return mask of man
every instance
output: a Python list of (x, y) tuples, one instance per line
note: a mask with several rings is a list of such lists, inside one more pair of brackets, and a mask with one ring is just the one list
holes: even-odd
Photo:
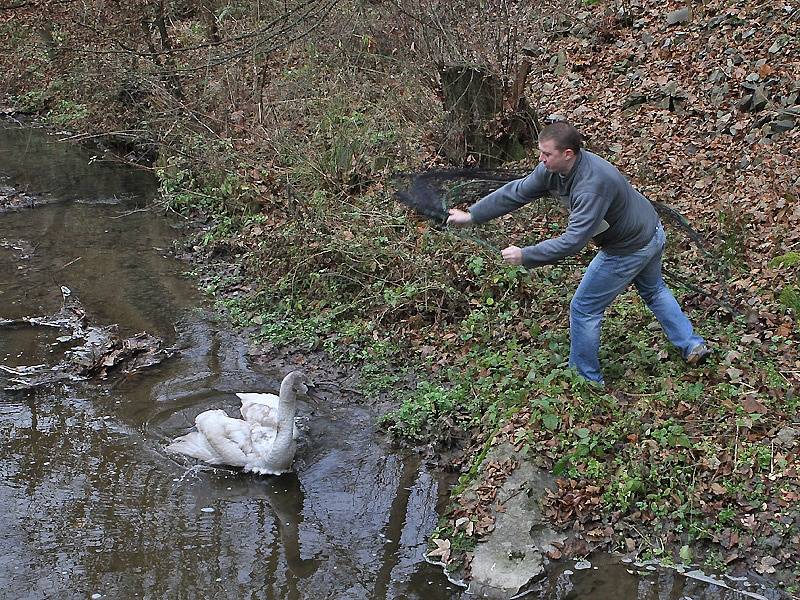
[(539, 165), (528, 176), (508, 183), (471, 206), (468, 212), (456, 209), (449, 210), (448, 223), (457, 226), (484, 222), (510, 212), (537, 198), (554, 193), (569, 209), (568, 227), (561, 236), (522, 248), (513, 245), (502, 250), (502, 259), (511, 264), (532, 267), (554, 263), (565, 257), (576, 254), (593, 238), (600, 250), (589, 265), (570, 304), (570, 325), (571, 343), (569, 363), (585, 379), (604, 384), (598, 357), (601, 322), (606, 308), (632, 281), (647, 305), (656, 316), (669, 340), (679, 349), (687, 362), (692, 365), (700, 364), (711, 354), (703, 339), (694, 333), (692, 325), (663, 281), (660, 264), (666, 240), (663, 227), (651, 203), (635, 189), (613, 165), (596, 155), (581, 148), (581, 135), (567, 122), (555, 122), (539, 133)]

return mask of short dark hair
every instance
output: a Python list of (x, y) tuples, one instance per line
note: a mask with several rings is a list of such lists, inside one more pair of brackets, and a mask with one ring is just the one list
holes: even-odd
[(546, 126), (539, 134), (539, 140), (552, 140), (555, 144), (558, 150), (562, 152), (567, 149), (572, 149), (576, 154), (580, 150), (582, 142), (582, 137), (575, 127), (564, 121), (559, 121)]

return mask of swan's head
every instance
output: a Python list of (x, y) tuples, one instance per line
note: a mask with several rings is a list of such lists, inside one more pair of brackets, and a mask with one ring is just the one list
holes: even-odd
[(292, 371), (285, 377), (284, 382), (289, 384), (294, 392), (302, 395), (307, 393), (309, 387), (313, 387), (313, 383), (307, 375), (301, 371)]

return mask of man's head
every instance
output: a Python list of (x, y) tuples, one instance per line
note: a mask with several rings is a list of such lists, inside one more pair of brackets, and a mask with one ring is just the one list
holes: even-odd
[(581, 147), (581, 136), (573, 126), (565, 122), (557, 122), (549, 125), (540, 132), (538, 137), (539, 159), (548, 170), (566, 175), (572, 169)]

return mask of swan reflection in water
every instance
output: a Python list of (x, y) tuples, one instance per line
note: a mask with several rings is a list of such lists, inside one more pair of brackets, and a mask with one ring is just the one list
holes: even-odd
[[(246, 590), (252, 591), (254, 585), (265, 586), (266, 597), (290, 600), (303, 600), (322, 563), (308, 555), (308, 547), (303, 558), (302, 530), (304, 526), (304, 506), (308, 502), (300, 480), (294, 472), (266, 478), (257, 478), (238, 472), (215, 469), (210, 478), (225, 486), (227, 497), (220, 509), (206, 515), (206, 527), (203, 537), (207, 536), (212, 548), (228, 556), (228, 560), (221, 562), (231, 569), (223, 580), (207, 591), (219, 597), (228, 597), (233, 588), (244, 596)], [(193, 492), (200, 495), (195, 499), (204, 504), (213, 504), (219, 497), (219, 486), (202, 486)], [(210, 494), (208, 498), (201, 497), (206, 493)], [(204, 468), (206, 473), (212, 469)]]
[[(224, 508), (206, 516), (214, 526), (214, 534), (234, 541), (232, 560), (239, 572), (250, 584), (259, 581), (269, 588), (270, 597), (290, 599), (333, 597), (345, 599), (422, 598), (414, 593), (420, 585), (428, 594), (431, 585), (420, 567), (426, 533), (435, 526), (435, 508), (426, 504), (436, 500), (436, 481), (420, 468), (419, 459), (388, 454), (376, 444), (369, 444), (372, 414), (367, 410), (348, 405), (346, 421), (333, 414), (312, 419), (303, 433), (303, 461), (295, 465), (300, 477), (291, 472), (262, 479), (238, 470), (214, 472), (224, 473), (224, 485), (233, 487)], [(288, 431), (295, 432), (293, 419), (280, 418), (280, 402), (271, 404), (258, 395), (238, 394), (243, 419), (233, 419), (222, 413), (218, 425), (229, 427), (227, 440), (244, 455), (252, 425), (285, 422)], [(291, 377), (283, 379), (282, 398), (305, 392), (301, 386), (291, 392)], [(195, 494), (212, 493), (215, 497), (197, 501), (214, 504), (217, 486), (195, 488)], [(187, 435), (193, 437), (209, 429), (203, 425), (203, 418), (197, 417), (198, 431)], [(323, 392), (325, 408), (337, 402)], [(241, 469), (247, 464), (241, 461), (232, 465)], [(181, 436), (171, 445), (180, 444)]]

